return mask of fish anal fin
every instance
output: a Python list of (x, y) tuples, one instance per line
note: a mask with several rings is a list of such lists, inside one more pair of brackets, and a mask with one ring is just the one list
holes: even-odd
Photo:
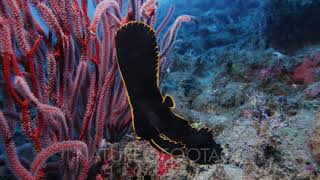
[(159, 135), (160, 136), (155, 137), (150, 140), (151, 145), (155, 148), (161, 152), (174, 156), (180, 156), (184, 154), (185, 150), (186, 149), (184, 144), (170, 140)]

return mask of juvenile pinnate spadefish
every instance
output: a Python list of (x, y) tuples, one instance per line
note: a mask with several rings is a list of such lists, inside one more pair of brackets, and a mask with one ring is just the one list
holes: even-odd
[[(168, 10), (168, 14), (163, 21), (156, 23), (156, 16), (158, 3), (154, 0), (132, 0), (128, 1), (118, 0), (92, 0), (95, 7), (93, 19), (88, 17), (88, 1), (66, 0), (0, 0), (0, 64), (1, 71), (0, 75), (1, 83), (0, 88), (3, 96), (0, 102), (0, 133), (4, 150), (2, 156), (7, 159), (6, 164), (14, 175), (21, 179), (27, 179), (44, 178), (48, 169), (53, 170), (68, 178), (86, 179), (87, 173), (92, 165), (95, 153), (102, 140), (116, 141), (125, 133), (131, 129), (131, 116), (130, 109), (122, 82), (115, 61), (115, 46), (113, 42), (116, 30), (122, 25), (131, 21), (138, 21), (143, 22), (156, 29), (157, 35), (164, 30), (173, 12), (173, 7)], [(166, 56), (173, 44), (177, 32), (182, 22), (190, 21), (190, 17), (185, 15), (177, 18), (173, 25), (164, 33), (160, 47), (161, 63), (165, 63)], [(13, 135), (17, 129), (19, 125), (23, 135), (36, 153), (30, 162), (25, 157), (22, 162), (18, 157), (17, 153), (21, 147), (16, 147)], [(53, 162), (54, 166), (47, 169), (47, 159), (57, 153), (61, 153), (59, 161)], [(34, 15), (34, 9), (48, 29), (40, 25), (40, 21)]]

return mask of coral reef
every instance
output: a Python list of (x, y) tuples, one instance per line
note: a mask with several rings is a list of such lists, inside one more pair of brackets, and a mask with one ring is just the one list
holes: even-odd
[[(319, 2), (315, 0), (270, 0), (266, 1), (248, 0), (207, 0), (197, 1), (175, 0), (157, 2), (153, 0), (105, 0), (83, 1), (27, 0), (0, 0), (0, 136), (0, 177), (6, 179), (64, 178), (77, 179), (93, 178), (101, 179), (314, 179), (320, 177), (319, 142), (320, 79), (319, 66)], [(182, 156), (176, 157), (160, 153), (147, 142), (136, 140), (130, 125), (131, 115), (124, 88), (115, 63), (116, 56), (113, 41), (115, 31), (122, 25), (133, 20), (143, 21), (155, 28), (159, 40), (161, 55), (161, 90), (163, 94), (170, 94), (175, 98), (176, 106), (174, 113), (189, 121), (194, 128), (213, 128), (213, 138), (224, 148), (222, 160), (213, 165), (199, 165)], [(197, 24), (186, 24), (179, 30), (186, 17), (180, 14), (191, 14)]]
[[(310, 57), (309, 51), (303, 51), (304, 55), (287, 56), (283, 55), (283, 60), (274, 61), (274, 51), (270, 50), (264, 51), (252, 51), (245, 50), (231, 53), (230, 51), (216, 56), (214, 61), (201, 61), (207, 64), (202, 69), (206, 75), (192, 74), (192, 85), (185, 86), (185, 82), (190, 76), (190, 72), (194, 72), (197, 67), (194, 62), (185, 60), (178, 55), (170, 68), (170, 72), (165, 77), (163, 89), (173, 95), (177, 100), (177, 113), (202, 126), (209, 126), (214, 128), (216, 140), (224, 146), (224, 156), (223, 166), (232, 165), (240, 169), (244, 177), (255, 178), (290, 178), (317, 177), (318, 171), (315, 161), (310, 152), (309, 139), (314, 131), (316, 118), (315, 113), (319, 107), (317, 100), (319, 86), (316, 79), (313, 84), (297, 84), (294, 78), (295, 69), (302, 65), (305, 58)], [(187, 65), (180, 69), (179, 63), (186, 63)], [(186, 94), (185, 91), (198, 93)], [(216, 167), (210, 167), (213, 173)], [(202, 58), (208, 58), (199, 56), (198, 62)], [(318, 77), (314, 71), (314, 77)]]
[(230, 165), (200, 165), (193, 162), (184, 157), (174, 157), (160, 153), (156, 150), (146, 141), (137, 141), (131, 136), (127, 136), (118, 143), (110, 145), (107, 151), (101, 151), (100, 154), (101, 159), (104, 157), (112, 157), (111, 155), (105, 156), (108, 152), (112, 151), (117, 153), (109, 161), (104, 161), (100, 168), (102, 177), (108, 177), (114, 179), (122, 179), (142, 178), (142, 177), (154, 179), (208, 179), (217, 177), (220, 178), (235, 178), (243, 175), (243, 171), (240, 169)]
[(319, 112), (316, 117), (316, 123), (315, 127), (316, 126), (312, 136), (310, 140), (310, 145), (311, 153), (313, 157), (318, 164), (320, 163), (320, 120), (319, 115), (320, 117)]
[[(222, 167), (231, 165), (240, 169), (244, 177), (251, 179), (270, 179), (311, 178), (316, 179), (319, 175), (319, 166), (317, 162), (317, 144), (318, 140), (316, 126), (317, 117), (315, 113), (319, 111), (319, 87), (318, 54), (320, 50), (317, 37), (312, 37), (306, 32), (316, 30), (306, 24), (296, 27), (288, 26), (282, 20), (278, 29), (287, 35), (274, 39), (282, 42), (278, 44), (272, 43), (267, 30), (273, 26), (277, 21), (268, 22), (266, 18), (272, 16), (281, 19), (287, 17), (282, 8), (291, 8), (296, 2), (298, 8), (292, 9), (290, 15), (292, 20), (299, 20), (298, 16), (306, 12), (308, 8), (317, 9), (318, 1), (276, 1), (284, 5), (279, 6), (271, 0), (266, 3), (262, 2), (258, 5), (252, 5), (253, 9), (247, 8), (242, 9), (239, 3), (242, 2), (244, 7), (251, 7), (251, 1), (246, 2), (241, 1), (233, 1), (227, 6), (222, 2), (197, 2), (190, 14), (198, 12), (199, 8), (205, 12), (198, 17), (199, 23), (198, 29), (184, 29), (177, 40), (177, 45), (169, 57), (172, 63), (167, 69), (162, 86), (162, 90), (171, 94), (177, 101), (177, 113), (193, 122), (198, 126), (208, 126), (215, 129), (215, 139), (224, 146), (225, 155)], [(232, 14), (232, 6), (241, 11), (238, 21), (233, 21), (232, 26), (250, 31), (253, 25), (255, 30), (248, 34), (241, 36), (230, 35), (224, 36), (230, 32), (231, 23), (223, 22), (223, 17)], [(214, 36), (216, 45), (205, 45), (210, 36)], [(311, 13), (308, 21), (317, 22), (317, 13)], [(208, 177), (212, 177), (216, 169), (214, 165), (208, 169)], [(271, 7), (284, 14), (270, 12)], [(201, 36), (202, 30), (212, 28)], [(192, 38), (184, 38), (186, 34), (190, 34)], [(217, 18), (217, 12), (221, 12), (220, 18)], [(219, 38), (225, 39), (222, 44)], [(296, 36), (298, 32), (302, 33)], [(210, 4), (210, 8), (206, 5)]]
[[(121, 26), (131, 21), (142, 21), (155, 29), (157, 6), (157, 2), (153, 0), (141, 1), (137, 0), (125, 1), (121, 0), (65, 1), (48, 0), (44, 1), (30, 0), (25, 1), (19, 0), (0, 0), (0, 56), (1, 62), (0, 85), (0, 117), (1, 153), (0, 166), (3, 173), (8, 167), (13, 175), (1, 173), (1, 177), (15, 177), (21, 179), (43, 179), (47, 177), (81, 179), (92, 178), (92, 166), (98, 161), (97, 152), (104, 146), (105, 142), (117, 142), (126, 134), (131, 132), (131, 114), (126, 92), (117, 68), (114, 40), (115, 32)], [(173, 44), (178, 30), (182, 23), (188, 21), (191, 17), (186, 14), (177, 18), (172, 27), (165, 31), (161, 49), (161, 63), (166, 63), (166, 56)], [(156, 30), (160, 33), (167, 24), (164, 20)], [(93, 176), (102, 177), (97, 174)]]

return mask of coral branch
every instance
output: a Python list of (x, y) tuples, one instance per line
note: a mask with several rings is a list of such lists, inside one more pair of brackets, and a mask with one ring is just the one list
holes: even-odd
[(27, 54), (28, 57), (33, 57), (34, 54), (37, 49), (40, 45), (41, 42), (43, 38), (44, 37), (40, 35), (35, 41), (34, 44), (30, 50)]
[(54, 91), (56, 83), (56, 61), (54, 56), (52, 52), (49, 51), (47, 55), (48, 61), (48, 69), (47, 67), (48, 75), (49, 86), (48, 89), (48, 95), (52, 95)]
[(82, 8), (85, 21), (86, 25), (89, 25), (90, 19), (89, 21), (88, 10), (88, 5), (87, 0), (82, 0), (81, 3)]
[(27, 99), (34, 103), (35, 104), (37, 109), (43, 114), (50, 114), (54, 116), (58, 120), (59, 120), (63, 130), (64, 135), (64, 139), (67, 139), (67, 135), (68, 129), (66, 122), (64, 113), (58, 108), (53, 106), (45, 105), (47, 104), (42, 104), (32, 93), (30, 89), (25, 80), (21, 77), (17, 76), (15, 79), (15, 84), (16, 88), (20, 93), (22, 95)]
[(63, 33), (58, 21), (55, 16), (51, 9), (48, 7), (43, 3), (37, 3), (36, 7), (37, 7), (40, 13), (40, 14), (49, 27), (61, 38)]
[(167, 45), (166, 43), (162, 44), (165, 45), (162, 47), (163, 49), (160, 56), (161, 58), (165, 56), (171, 48), (175, 39), (177, 32), (178, 31), (180, 27), (183, 22), (189, 22), (195, 20), (195, 18), (191, 16), (185, 15), (183, 15), (178, 17), (172, 26), (171, 30), (168, 31), (165, 36), (167, 36), (167, 34), (171, 34), (169, 35), (169, 39)]
[(93, 21), (90, 26), (90, 31), (93, 35), (94, 34), (96, 33), (96, 29), (99, 21), (103, 12), (109, 8), (114, 8), (116, 10), (116, 14), (120, 14), (120, 10), (119, 6), (117, 2), (113, 0), (105, 0), (101, 2), (98, 5), (94, 14), (94, 18)]
[(108, 91), (109, 87), (110, 89), (110, 84), (113, 83), (113, 75), (114, 77), (113, 69), (115, 68), (113, 65), (113, 67), (106, 78), (102, 87), (99, 97), (97, 113), (96, 123), (96, 127), (95, 144), (94, 142), (95, 148), (98, 148), (102, 139), (103, 133), (103, 129), (104, 123), (103, 119), (104, 115), (104, 111), (105, 103), (107, 99), (110, 95)]
[[(80, 84), (83, 80), (83, 77), (87, 70), (87, 62), (83, 61), (81, 61), (77, 70), (75, 81), (71, 95), (70, 102), (70, 107), (74, 108), (75, 106), (75, 99), (80, 86)], [(73, 113), (73, 109), (71, 109), (71, 114)]]
[(137, 20), (138, 18), (138, 11), (137, 4), (136, 0), (130, 0), (130, 5), (133, 17), (133, 20)]
[(12, 38), (10, 32), (10, 27), (8, 26), (8, 22), (2, 17), (0, 17), (0, 44), (1, 50), (3, 53), (5, 52), (12, 55), (14, 54), (13, 51)]
[(16, 149), (14, 144), (12, 135), (8, 125), (3, 115), (2, 111), (0, 111), (0, 131), (2, 139), (5, 145), (5, 149), (8, 160), (10, 167), (13, 171), (15, 175), (19, 178), (28, 180), (32, 180), (33, 178), (32, 174), (25, 168), (22, 165), (19, 160), (17, 156)]
[(37, 174), (42, 167), (43, 169), (43, 166), (47, 159), (53, 155), (57, 153), (59, 153), (67, 151), (73, 151), (75, 152), (80, 151), (83, 155), (84, 157), (88, 157), (88, 150), (87, 146), (84, 142), (80, 141), (75, 141), (77, 140), (71, 141), (72, 140), (68, 141), (64, 141), (56, 143), (55, 143), (44, 149), (38, 154), (34, 160), (31, 165), (31, 172), (33, 172), (33, 174)]
[(88, 159), (84, 165), (84, 166), (81, 171), (79, 175), (79, 180), (83, 180), (87, 179), (87, 174), (90, 168), (92, 163), (93, 163), (93, 158), (89, 158), (91, 159)]
[(154, 0), (147, 0), (142, 6), (140, 10), (141, 18), (142, 16), (143, 20), (148, 21), (155, 15), (156, 7), (156, 1)]
[(30, 48), (30, 46), (26, 38), (26, 34), (24, 32), (23, 22), (20, 15), (19, 16), (19, 11), (17, 6), (16, 5), (12, 0), (8, 0), (7, 2), (11, 9), (11, 12), (13, 16), (14, 20), (11, 21), (15, 24), (14, 25), (15, 33), (17, 37), (18, 44), (22, 51), (22, 54), (25, 55), (29, 52)]
[(97, 78), (95, 74), (94, 75), (92, 80), (90, 96), (89, 97), (89, 101), (88, 103), (86, 112), (84, 116), (83, 123), (82, 132), (81, 130), (80, 138), (78, 139), (82, 140), (84, 139), (88, 132), (88, 129), (90, 121), (94, 112), (94, 110), (96, 103), (97, 91), (97, 87), (96, 82), (97, 84)]
[(3, 70), (4, 78), (7, 83), (6, 82), (6, 87), (8, 91), (13, 98), (17, 103), (21, 105), (23, 100), (19, 97), (19, 96), (15, 91), (13, 87), (12, 81), (10, 75), (10, 65), (12, 60), (11, 56), (7, 53), (4, 53), (2, 57), (3, 58), (2, 63), (3, 61)]
[(171, 5), (168, 13), (162, 22), (159, 26), (156, 32), (157, 37), (163, 29), (167, 24), (170, 19), (171, 18), (174, 11), (174, 7), (175, 6)]

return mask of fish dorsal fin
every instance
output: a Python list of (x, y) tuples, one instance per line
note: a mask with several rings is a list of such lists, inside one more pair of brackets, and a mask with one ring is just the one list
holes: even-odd
[[(132, 124), (134, 131), (138, 137), (148, 140), (153, 136), (157, 135), (156, 125), (158, 121), (153, 121), (157, 118), (151, 118), (154, 114), (152, 109), (147, 111), (145, 107), (152, 108), (147, 104), (161, 104), (163, 98), (157, 85), (157, 74), (156, 67), (158, 66), (159, 50), (156, 35), (153, 29), (146, 24), (141, 22), (132, 21), (118, 28), (115, 37), (115, 44), (117, 55), (116, 61), (118, 65), (123, 83), (125, 87), (126, 93), (131, 110), (132, 118)], [(144, 116), (150, 117), (148, 119)]]
[[(124, 80), (127, 86), (127, 89), (129, 93), (136, 90), (143, 93), (140, 94), (143, 96), (154, 97), (156, 93), (161, 102), (162, 98), (159, 88), (159, 49), (156, 34), (152, 27), (144, 23), (135, 21), (132, 21), (122, 26), (121, 26), (117, 32), (115, 37), (117, 53), (117, 61), (121, 71)], [(140, 90), (136, 88), (138, 87), (141, 88)]]

